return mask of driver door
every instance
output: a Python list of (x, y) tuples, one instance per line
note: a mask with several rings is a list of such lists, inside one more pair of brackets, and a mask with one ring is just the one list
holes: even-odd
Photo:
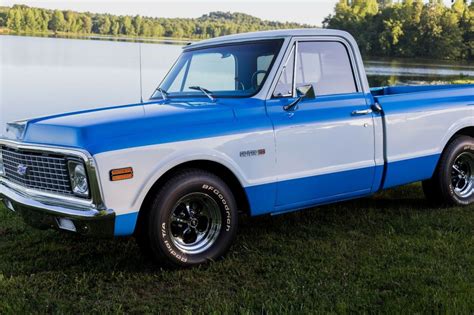
[[(356, 80), (351, 63), (350, 49), (341, 41), (305, 41), (296, 42), (284, 67), (271, 99), (267, 100), (267, 111), (273, 123), (275, 132), (278, 180), (277, 189), (276, 212), (362, 195), (370, 193), (373, 184), (375, 167), (374, 146), (374, 124), (366, 96)], [(311, 84), (315, 93), (315, 98), (304, 98), (290, 110), (285, 110), (284, 106), (296, 101), (296, 88)]]

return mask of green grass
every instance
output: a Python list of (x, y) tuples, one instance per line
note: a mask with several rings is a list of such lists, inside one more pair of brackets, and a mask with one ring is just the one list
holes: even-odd
[(372, 198), (347, 202), (274, 217), (243, 218), (236, 242), (225, 259), (204, 267), (185, 270), (164, 270), (143, 259), (133, 239), (106, 240), (86, 239), (53, 231), (39, 231), (26, 226), (17, 216), (0, 208), (0, 313), (152, 313), (180, 314), (221, 313), (246, 313), (383, 312), (411, 313), (420, 312), (474, 313), (474, 207), (437, 209), (431, 207), (425, 202), (419, 185), (411, 185), (382, 193)]

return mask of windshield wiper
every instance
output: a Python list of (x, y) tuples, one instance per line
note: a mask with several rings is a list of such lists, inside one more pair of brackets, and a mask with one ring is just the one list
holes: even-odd
[(201, 91), (204, 94), (213, 102), (215, 101), (215, 99), (212, 95), (211, 96), (212, 92), (200, 86), (190, 86), (189, 89)]
[(157, 91), (159, 91), (161, 94), (163, 100), (167, 100), (168, 98), (168, 92), (161, 88), (162, 87), (158, 87), (154, 90)]

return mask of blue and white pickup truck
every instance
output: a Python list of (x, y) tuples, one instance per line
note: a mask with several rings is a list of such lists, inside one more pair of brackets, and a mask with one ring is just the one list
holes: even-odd
[(349, 33), (333, 30), (306, 29), (260, 32), (220, 37), (188, 45), (149, 100), (143, 103), (64, 114), (10, 123), (6, 137), (0, 140), (0, 195), (7, 208), (20, 214), (33, 226), (72, 231), (83, 235), (118, 236), (135, 235), (142, 249), (158, 261), (176, 266), (190, 266), (218, 259), (228, 250), (236, 234), (239, 212), (249, 215), (278, 214), (333, 202), (367, 196), (391, 187), (421, 181), (427, 198), (438, 204), (457, 205), (473, 205), (474, 198), (474, 85), (381, 87), (370, 89), (356, 42)]

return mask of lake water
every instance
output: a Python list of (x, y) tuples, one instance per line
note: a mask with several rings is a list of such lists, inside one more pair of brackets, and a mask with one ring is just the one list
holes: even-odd
[[(140, 76), (139, 59), (141, 47), (143, 94), (144, 100), (148, 98), (181, 52), (181, 45), (160, 43), (141, 43), (117, 41), (69, 39), (11, 36), (0, 36), (0, 135), (4, 132), (6, 122), (20, 119), (29, 118), (64, 112), (137, 102), (140, 100)], [(365, 60), (366, 68), (371, 86), (391, 84), (423, 84), (448, 82), (454, 79), (474, 79), (474, 65), (465, 63), (452, 63), (432, 61), (382, 60)]]

